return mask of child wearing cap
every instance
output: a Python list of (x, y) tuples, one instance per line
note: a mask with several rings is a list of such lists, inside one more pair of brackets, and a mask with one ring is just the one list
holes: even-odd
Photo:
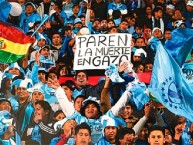
[(36, 8), (35, 4), (34, 4), (31, 2), (27, 2), (25, 5), (25, 12), (21, 14), (19, 18), (20, 20), (20, 25), (19, 23), (20, 28), (22, 28), (26, 34), (28, 31), (29, 33), (30, 27), (33, 27), (33, 24), (38, 21), (41, 21), (41, 19), (40, 15), (36, 13)]
[(29, 90), (28, 88), (28, 90), (31, 94), (31, 98), (32, 100), (31, 99), (32, 102), (34, 106), (36, 102), (42, 100), (44, 100), (44, 93), (42, 89), (40, 87), (42, 86), (39, 86), (35, 85), (34, 87)]
[(34, 49), (29, 51), (31, 51), (31, 53), (29, 53), (30, 58), (31, 60), (35, 59), (36, 52), (42, 47), (46, 45), (47, 43), (46, 39), (41, 33), (37, 33), (33, 36), (35, 36), (36, 40), (32, 47)]
[(102, 122), (104, 127), (103, 134), (104, 136), (95, 144), (97, 145), (116, 144), (116, 140), (119, 127), (119, 126), (123, 125), (124, 127), (125, 123), (124, 120), (123, 120), (120, 118), (112, 118), (106, 115), (105, 114), (102, 118)]
[(141, 48), (139, 48), (135, 50), (132, 60), (134, 62), (139, 61), (137, 62), (141, 62), (146, 56), (147, 58), (147, 53)]
[(190, 21), (192, 27), (193, 25), (193, 1), (192, 0), (188, 0), (187, 4), (186, 5), (186, 11), (184, 12), (185, 14), (184, 15), (187, 20)]
[(80, 18), (76, 18), (74, 21), (74, 26), (73, 33), (76, 34), (78, 33), (83, 26), (82, 22)]
[(19, 66), (17, 62), (13, 63), (11, 63), (4, 71), (4, 73), (7, 73), (18, 76), (24, 76), (25, 74), (25, 73), (22, 67)]
[(51, 52), (50, 47), (49, 45), (46, 45), (42, 47), (39, 49), (39, 53), (40, 57), (39, 55), (40, 59), (40, 66), (48, 70), (50, 68), (55, 65), (55, 61), (54, 57)]
[(163, 37), (163, 32), (160, 28), (156, 27), (154, 29), (153, 27), (152, 33), (152, 37), (157, 37), (158, 39), (162, 39)]

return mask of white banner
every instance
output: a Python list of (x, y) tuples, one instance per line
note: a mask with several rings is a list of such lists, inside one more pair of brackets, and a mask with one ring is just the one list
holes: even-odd
[(131, 44), (132, 34), (119, 33), (117, 34), (101, 34), (76, 36), (76, 50), (74, 60), (74, 70), (95, 69), (105, 69), (112, 63), (116, 65), (120, 63), (122, 59), (131, 60)]

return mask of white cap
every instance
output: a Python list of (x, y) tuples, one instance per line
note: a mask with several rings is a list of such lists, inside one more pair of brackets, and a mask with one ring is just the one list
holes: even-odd
[(54, 125), (54, 130), (57, 131), (62, 128), (65, 122), (69, 120), (66, 118), (65, 118), (61, 120), (56, 122)]
[(152, 35), (153, 34), (155, 30), (159, 29), (162, 33), (162, 36), (164, 34), (162, 30), (158, 27), (154, 27), (152, 31)]
[(175, 10), (175, 6), (171, 4), (169, 4), (165, 7), (173, 10)]
[(115, 120), (107, 115), (104, 115), (101, 120), (102, 123), (104, 128), (106, 128), (108, 126), (113, 126), (117, 127)]
[(137, 49), (136, 50), (134, 53), (134, 56), (141, 56), (141, 54), (144, 54), (145, 57), (147, 57), (147, 53), (141, 48)]
[(193, 6), (193, 1), (191, 0), (189, 0), (186, 5), (189, 6)]
[(80, 29), (79, 33), (82, 35), (88, 35), (89, 33), (89, 29), (86, 27), (84, 27)]
[(27, 89), (27, 91), (33, 94), (33, 92), (41, 92), (42, 94), (43, 95), (44, 95), (44, 91), (41, 89), (42, 85), (38, 83), (39, 84), (36, 84), (32, 87)]

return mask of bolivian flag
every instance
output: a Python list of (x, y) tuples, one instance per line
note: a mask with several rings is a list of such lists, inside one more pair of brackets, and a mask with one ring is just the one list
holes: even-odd
[(26, 55), (29, 47), (33, 42), (33, 38), (30, 38), (32, 37), (26, 35), (20, 30), (15, 27), (8, 24), (4, 22), (0, 21), (0, 62), (5, 63), (10, 63), (15, 62)]

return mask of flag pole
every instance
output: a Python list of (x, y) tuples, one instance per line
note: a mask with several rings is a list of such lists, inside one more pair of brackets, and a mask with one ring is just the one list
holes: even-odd
[(46, 14), (45, 13), (43, 19), (40, 24), (35, 30), (31, 36), (32, 38), (38, 30), (49, 18), (50, 17)]

